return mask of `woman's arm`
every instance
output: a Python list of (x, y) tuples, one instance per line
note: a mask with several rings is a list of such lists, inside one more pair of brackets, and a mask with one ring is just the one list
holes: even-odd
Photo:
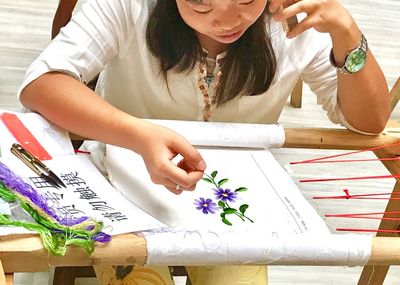
[[(370, 133), (378, 133), (383, 130), (390, 115), (391, 110), (390, 105), (391, 100), (385, 78), (371, 51), (369, 49), (367, 59), (364, 67), (361, 71), (351, 74), (343, 74), (338, 71), (338, 102), (342, 112), (349, 124), (358, 130)], [(329, 33), (331, 37), (334, 56), (336, 62), (339, 66), (344, 63), (346, 55), (360, 44), (361, 38), (361, 33), (354, 20), (344, 7), (335, 0), (320, 1), (318, 0), (287, 1), (283, 0), (272, 0), (270, 6), (271, 11), (274, 13), (274, 19), (282, 21), (292, 16), (303, 12), (308, 15), (288, 33), (288, 37), (293, 37), (308, 29), (313, 28), (320, 32)], [(280, 8), (283, 4), (286, 8)]]
[[(22, 92), (20, 98), (23, 106), (39, 113), (64, 129), (82, 136), (133, 150), (142, 156), (153, 182), (164, 185), (172, 192), (179, 194), (182, 190), (176, 189), (176, 184), (180, 185), (182, 189), (193, 190), (197, 182), (202, 176), (206, 166), (199, 152), (181, 136), (166, 128), (152, 124), (129, 115), (117, 109), (106, 102), (83, 84), (71, 77), (61, 73), (54, 72), (44, 74), (27, 86)], [(179, 153), (183, 158), (178, 167), (170, 161)]]
[[(351, 74), (344, 74), (338, 71), (338, 102), (343, 113), (347, 121), (356, 129), (371, 133), (380, 133), (385, 127), (391, 112), (391, 100), (385, 78), (380, 68), (371, 51), (368, 49), (368, 56), (364, 68), (358, 72)], [(337, 33), (338, 34), (331, 33), (333, 45), (333, 50), (337, 64), (341, 66), (344, 62), (347, 53), (359, 45), (361, 37), (361, 33), (356, 26)]]

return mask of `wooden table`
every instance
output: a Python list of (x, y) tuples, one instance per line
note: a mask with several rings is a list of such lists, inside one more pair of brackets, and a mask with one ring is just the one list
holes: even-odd
[[(97, 245), (94, 252), (90, 257), (80, 248), (70, 246), (65, 257), (58, 257), (50, 256), (45, 250), (38, 235), (31, 234), (0, 237), (0, 259), (3, 264), (4, 272), (8, 273), (17, 272), (26, 272), (47, 271), (49, 265), (57, 267), (64, 266), (84, 266), (104, 264), (114, 265), (135, 264), (145, 264), (147, 257), (146, 242), (143, 237), (132, 234), (126, 234), (114, 236), (112, 242), (102, 245)], [(286, 136), (284, 147), (291, 148), (343, 149), (355, 150), (396, 143), (400, 141), (395, 133), (382, 134), (378, 136), (364, 136), (347, 130), (331, 129), (300, 129), (290, 128), (285, 130)], [(400, 239), (396, 238), (399, 234), (379, 233), (373, 240), (371, 257), (360, 278), (359, 284), (367, 284), (366, 280), (370, 280), (368, 284), (382, 284), (390, 265), (400, 265)], [(381, 158), (400, 154), (400, 147), (392, 147), (374, 151), (377, 156)], [(400, 162), (383, 163), (392, 174), (400, 173)], [(400, 225), (399, 221), (382, 221), (380, 227), (387, 229), (398, 229)], [(386, 211), (400, 210), (400, 200), (389, 200)], [(400, 185), (397, 181), (393, 192), (400, 191)]]

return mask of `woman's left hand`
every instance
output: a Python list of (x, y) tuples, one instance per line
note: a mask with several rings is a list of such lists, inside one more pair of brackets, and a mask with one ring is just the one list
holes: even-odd
[(349, 29), (355, 29), (356, 25), (354, 20), (347, 10), (336, 0), (270, 0), (270, 4), (269, 8), (273, 16), (273, 19), (277, 21), (284, 21), (287, 19), (300, 13), (306, 13), (307, 15), (302, 21), (292, 27), (291, 28), (287, 35), (288, 39), (294, 37), (311, 28), (323, 33), (330, 33), (332, 37), (338, 36), (349, 31)]

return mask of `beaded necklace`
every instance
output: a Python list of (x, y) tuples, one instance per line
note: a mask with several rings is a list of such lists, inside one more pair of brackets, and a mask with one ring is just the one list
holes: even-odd
[[(222, 73), (220, 69), (214, 77), (214, 69), (216, 68), (217, 64), (221, 64), (221, 59), (217, 60), (212, 68), (212, 64), (207, 64), (207, 60), (211, 60), (206, 58), (206, 59), (200, 62), (198, 66), (198, 72), (199, 76), (198, 81), (198, 86), (203, 96), (204, 107), (203, 112), (203, 120), (207, 122), (210, 118), (212, 114), (212, 107), (215, 103), (215, 91), (219, 83), (220, 78)], [(215, 84), (213, 88), (211, 85), (215, 78)], [(214, 90), (213, 94), (211, 94), (212, 88)]]

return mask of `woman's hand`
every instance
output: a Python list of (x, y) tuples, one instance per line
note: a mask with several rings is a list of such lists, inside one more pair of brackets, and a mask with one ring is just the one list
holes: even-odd
[[(194, 190), (198, 181), (202, 178), (206, 165), (198, 151), (184, 138), (178, 134), (167, 128), (149, 123), (143, 121), (139, 138), (142, 143), (134, 150), (141, 155), (145, 163), (151, 178), (154, 183), (164, 185), (170, 191), (176, 194), (180, 194), (184, 190)], [(178, 155), (183, 156), (176, 166), (171, 160)]]
[(275, 21), (283, 21), (300, 13), (306, 13), (307, 15), (302, 21), (292, 27), (291, 28), (287, 35), (288, 39), (294, 37), (311, 28), (323, 33), (330, 33), (332, 37), (339, 36), (343, 34), (347, 34), (349, 29), (357, 29), (354, 20), (346, 9), (336, 0), (271, 0), (269, 8)]

